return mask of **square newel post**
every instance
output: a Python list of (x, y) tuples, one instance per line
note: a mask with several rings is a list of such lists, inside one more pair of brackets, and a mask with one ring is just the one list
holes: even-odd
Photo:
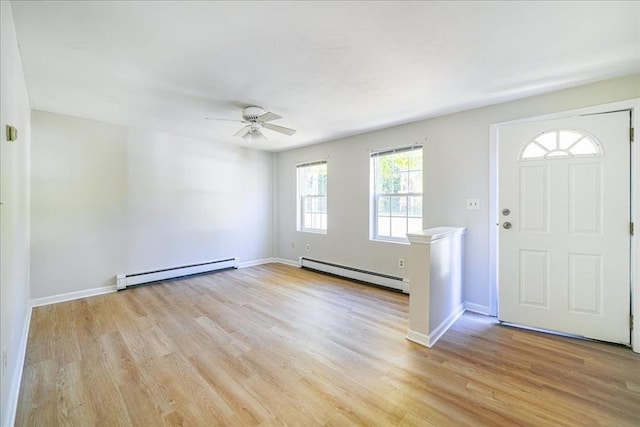
[(420, 232), (407, 234), (410, 244), (410, 298), (409, 329), (406, 339), (431, 348), (436, 342), (460, 316), (464, 311), (462, 296), (463, 264), (464, 243), (463, 238), (467, 228), (461, 227), (444, 226), (427, 229)]

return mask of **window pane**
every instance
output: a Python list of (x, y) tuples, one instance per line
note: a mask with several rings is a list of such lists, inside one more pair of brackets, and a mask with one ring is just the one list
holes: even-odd
[(391, 216), (406, 216), (407, 208), (407, 198), (403, 196), (393, 196), (389, 199), (391, 199)]
[(318, 211), (326, 214), (327, 210), (327, 201), (326, 197), (323, 197), (318, 199), (319, 204)]
[(420, 218), (409, 218), (408, 221), (408, 232), (412, 233), (413, 232), (418, 232), (422, 230), (422, 219)]
[(391, 237), (406, 237), (407, 229), (407, 219), (403, 218), (393, 217), (391, 220)]
[(396, 193), (400, 191), (401, 185), (401, 174), (399, 173), (393, 173), (387, 182), (387, 187), (388, 191), (385, 192), (389, 193)]
[(417, 217), (421, 218), (422, 216), (422, 197), (409, 197), (409, 204), (408, 215), (412, 217)]
[(327, 193), (327, 175), (326, 164), (325, 164), (318, 167), (317, 176), (317, 194), (320, 195), (326, 195)]
[(522, 155), (522, 159), (543, 158), (548, 152), (546, 149), (539, 145), (531, 141), (526, 147)]
[(399, 184), (400, 184), (399, 192), (401, 192), (405, 193), (409, 192), (409, 176), (408, 172), (406, 173), (402, 173), (400, 176), (400, 180)]
[(379, 216), (377, 219), (377, 224), (378, 226), (377, 231), (377, 235), (382, 237), (386, 237), (390, 236), (391, 228), (391, 218), (389, 217)]
[(379, 197), (378, 200), (378, 214), (390, 215), (390, 197)]
[(559, 149), (566, 149), (569, 147), (580, 138), (582, 137), (582, 134), (572, 131), (568, 130), (564, 130), (559, 132)]
[(572, 154), (597, 154), (598, 150), (595, 145), (590, 139), (584, 138), (575, 144), (570, 150)]
[(312, 228), (315, 229), (319, 229), (321, 224), (321, 214), (314, 214), (316, 213), (312, 214)]
[(421, 170), (422, 168), (422, 150), (413, 150), (407, 153), (408, 161), (408, 168), (411, 170)]
[(549, 132), (538, 136), (535, 140), (541, 145), (548, 150), (551, 151), (556, 149), (557, 136), (557, 132)]
[(413, 193), (422, 193), (422, 171), (415, 171), (409, 173), (409, 183), (408, 192)]

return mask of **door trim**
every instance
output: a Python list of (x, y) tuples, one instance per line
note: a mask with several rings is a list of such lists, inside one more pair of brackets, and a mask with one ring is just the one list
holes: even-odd
[[(490, 160), (489, 225), (490, 229), (489, 238), (489, 248), (490, 314), (497, 317), (498, 255), (497, 257), (499, 211), (498, 206), (498, 134), (500, 126), (528, 122), (568, 118), (588, 114), (595, 114), (623, 110), (631, 110), (632, 125), (636, 132), (635, 140), (631, 147), (631, 220), (636, 226), (636, 230), (640, 230), (640, 150), (638, 146), (640, 142), (639, 132), (640, 126), (640, 97), (629, 100), (576, 109), (550, 114), (531, 117), (509, 121), (495, 123), (490, 126)], [(640, 245), (638, 237), (640, 233), (636, 232), (631, 239), (630, 257), (631, 304), (631, 313), (634, 318), (631, 339), (632, 350), (640, 354), (640, 281), (636, 280), (640, 263)]]

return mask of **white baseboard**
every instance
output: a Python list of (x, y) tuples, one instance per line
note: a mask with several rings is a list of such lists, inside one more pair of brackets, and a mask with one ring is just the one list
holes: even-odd
[(246, 268), (250, 267), (255, 266), (272, 263), (276, 262), (274, 258), (266, 258), (262, 259), (254, 260), (251, 261), (241, 262), (238, 264), (238, 268)]
[(434, 345), (461, 316), (465, 312), (465, 308), (464, 304), (459, 304), (449, 316), (428, 335), (417, 332), (410, 329), (407, 334), (406, 338), (411, 341), (430, 348)]
[(464, 304), (467, 311), (489, 316), (491, 315), (490, 311), (490, 307), (482, 305), (469, 302), (465, 302)]
[(116, 292), (117, 290), (115, 285), (108, 286), (77, 291), (61, 294), (54, 295), (47, 297), (33, 299), (29, 302), (31, 307), (37, 307), (67, 301), (90, 297), (105, 294)]
[(465, 306), (461, 303), (458, 307), (456, 307), (446, 319), (431, 332), (430, 339), (431, 345), (434, 345), (447, 331), (457, 320), (461, 317), (465, 310)]
[(274, 258), (273, 261), (274, 262), (283, 264), (295, 267), (300, 267), (300, 265), (299, 261), (294, 261), (282, 258)]
[[(36, 307), (67, 301), (110, 293), (118, 291), (116, 285), (108, 286), (77, 291), (34, 299), (30, 300), (30, 307)], [(257, 260), (242, 262), (238, 263), (238, 268), (246, 268), (259, 265), (277, 262), (286, 263), (297, 266), (298, 264), (276, 258), (266, 258)]]
[(406, 337), (408, 340), (416, 343), (430, 348), (434, 344), (432, 344), (429, 336), (409, 329), (409, 330)]
[(17, 357), (18, 364), (14, 373), (8, 389), (7, 410), (2, 420), (2, 426), (14, 426), (17, 412), (18, 401), (25, 361), (28, 337), (29, 333), (32, 310), (31, 305), (27, 309), (26, 318), (24, 322), (20, 337), (19, 350)]

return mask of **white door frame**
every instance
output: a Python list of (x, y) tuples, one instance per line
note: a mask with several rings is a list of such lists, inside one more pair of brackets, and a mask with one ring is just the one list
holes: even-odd
[(499, 229), (497, 225), (499, 221), (498, 194), (498, 132), (501, 125), (567, 118), (579, 115), (601, 113), (622, 110), (631, 110), (632, 126), (636, 131), (635, 139), (631, 147), (631, 220), (635, 225), (636, 231), (635, 235), (631, 240), (631, 264), (630, 279), (632, 284), (631, 289), (631, 311), (634, 317), (631, 344), (634, 352), (640, 353), (640, 280), (636, 280), (640, 263), (640, 169), (640, 136), (638, 135), (640, 127), (640, 98), (616, 102), (516, 120), (496, 123), (490, 126), (490, 198), (489, 202), (490, 232), (489, 247), (490, 315), (497, 316), (497, 289), (498, 253), (497, 249)]

